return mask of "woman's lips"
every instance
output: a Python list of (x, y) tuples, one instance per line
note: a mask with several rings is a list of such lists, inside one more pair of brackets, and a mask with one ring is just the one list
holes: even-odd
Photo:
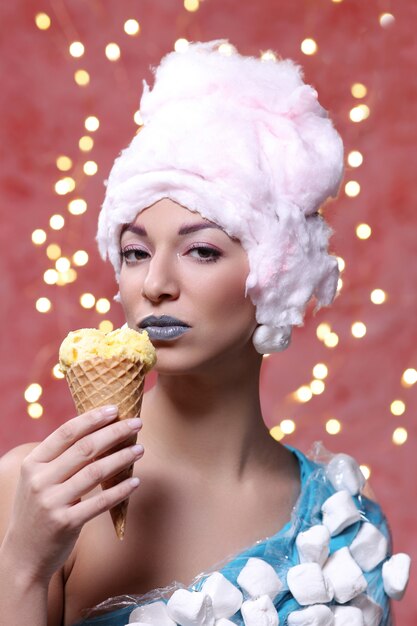
[(151, 315), (145, 318), (140, 322), (139, 327), (146, 330), (151, 340), (159, 340), (168, 341), (173, 340), (182, 335), (190, 329), (190, 326), (184, 322), (178, 319), (168, 315), (156, 316)]
[(150, 340), (160, 340), (169, 341), (175, 339), (190, 330), (190, 327), (178, 326), (146, 326), (146, 332), (148, 333)]

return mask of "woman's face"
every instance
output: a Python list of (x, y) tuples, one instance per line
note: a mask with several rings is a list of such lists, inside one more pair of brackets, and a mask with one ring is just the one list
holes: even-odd
[(247, 255), (238, 241), (232, 239), (221, 229), (201, 216), (168, 199), (162, 199), (140, 213), (136, 220), (125, 229), (121, 237), (122, 267), (120, 277), (120, 296), (128, 325), (133, 328), (146, 328), (157, 350), (158, 363), (156, 369), (160, 372), (180, 373), (211, 364), (217, 364), (226, 356), (239, 357), (245, 351), (254, 352), (251, 337), (256, 327), (255, 308), (249, 297), (245, 297), (245, 284), (249, 269)]

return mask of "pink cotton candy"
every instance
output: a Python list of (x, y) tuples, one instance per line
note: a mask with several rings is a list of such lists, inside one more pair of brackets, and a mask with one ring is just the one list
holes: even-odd
[(330, 304), (334, 297), (338, 278), (337, 259), (326, 252), (330, 230), (316, 211), (328, 197), (337, 193), (343, 170), (343, 149), (341, 139), (318, 100), (316, 91), (303, 82), (300, 69), (290, 60), (268, 61), (235, 53), (227, 57), (218, 51), (220, 41), (190, 44), (185, 52), (172, 52), (164, 57), (155, 72), (155, 83), (151, 90), (145, 82), (140, 107), (144, 127), (116, 160), (107, 183), (107, 191), (100, 216), (97, 240), (103, 258), (109, 257), (118, 275), (120, 271), (119, 240), (122, 225), (133, 221), (140, 212), (162, 198), (169, 198), (219, 225), (230, 235), (238, 238), (248, 255), (250, 271), (247, 280), (247, 292), (256, 306), (258, 326), (254, 336), (255, 347), (262, 353), (280, 350), (288, 345), (292, 326), (302, 324), (304, 311), (309, 299), (314, 296), (318, 306)]

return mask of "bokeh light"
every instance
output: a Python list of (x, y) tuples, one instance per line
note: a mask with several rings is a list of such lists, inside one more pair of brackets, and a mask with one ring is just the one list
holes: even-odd
[(94, 141), (92, 137), (85, 135), (80, 138), (79, 143), (79, 149), (84, 152), (88, 152), (91, 151), (94, 145)]
[(408, 437), (408, 433), (405, 427), (399, 427), (394, 430), (392, 437), (392, 440), (394, 444), (399, 446), (402, 445), (407, 441)]
[(76, 198), (78, 199), (71, 200), (69, 204), (68, 205), (68, 209), (71, 214), (76, 215), (80, 215), (84, 213), (87, 209), (87, 204), (85, 200), (80, 198)]
[(46, 232), (42, 229), (36, 229), (36, 230), (32, 232), (32, 237), (31, 235), (32, 242), (36, 245), (40, 245), (44, 243), (46, 241), (47, 237)]
[(27, 402), (30, 403), (37, 402), (37, 400), (41, 397), (42, 393), (43, 390), (41, 385), (37, 383), (31, 383), (26, 389), (24, 393), (24, 397)]
[(41, 404), (36, 402), (29, 404), (27, 408), (27, 411), (29, 415), (32, 419), (39, 419), (43, 414), (43, 408)]
[(108, 60), (112, 61), (116, 61), (120, 58), (121, 54), (120, 48), (117, 43), (112, 42), (108, 44), (107, 43), (105, 50), (105, 54)]
[(307, 38), (302, 41), (300, 48), (304, 55), (314, 55), (317, 51), (318, 47), (316, 41), (311, 38)]
[(134, 36), (140, 33), (140, 25), (138, 21), (134, 19), (129, 19), (125, 21), (124, 25), (124, 29), (125, 33), (131, 36)]
[(83, 69), (79, 69), (74, 72), (74, 79), (76, 83), (80, 86), (85, 86), (89, 84), (90, 82), (90, 77), (89, 72)]
[(96, 300), (95, 296), (93, 294), (89, 293), (85, 293), (81, 295), (80, 299), (80, 303), (83, 308), (90, 309), (94, 307)]
[(35, 19), (36, 26), (41, 30), (47, 30), (50, 28), (51, 24), (51, 19), (48, 14), (44, 13), (45, 12), (41, 12), (36, 14)]
[(341, 423), (340, 421), (334, 418), (330, 418), (326, 423), (325, 427), (328, 434), (333, 435), (339, 434), (342, 428)]
[(90, 116), (85, 119), (84, 125), (86, 129), (90, 132), (94, 132), (97, 131), (100, 125), (99, 119), (95, 116)]
[(41, 313), (46, 313), (50, 311), (52, 307), (52, 304), (50, 300), (46, 297), (41, 297), (39, 298), (38, 298), (35, 304), (36, 310)]

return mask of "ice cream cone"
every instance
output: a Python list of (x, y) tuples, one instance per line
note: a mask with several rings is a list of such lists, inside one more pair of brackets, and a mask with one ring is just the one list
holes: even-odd
[[(146, 368), (142, 362), (120, 357), (100, 358), (98, 357), (73, 363), (65, 372), (68, 384), (78, 413), (83, 413), (94, 408), (107, 404), (117, 405), (119, 410), (118, 415), (119, 420), (139, 416), (141, 407)], [(110, 511), (116, 533), (119, 539), (123, 539), (124, 535), (128, 503), (128, 499), (113, 507)], [(102, 488), (107, 489), (132, 476), (133, 470), (133, 465), (101, 483)], [(109, 454), (128, 445), (134, 445), (136, 441), (136, 434), (110, 450), (105, 454)]]

